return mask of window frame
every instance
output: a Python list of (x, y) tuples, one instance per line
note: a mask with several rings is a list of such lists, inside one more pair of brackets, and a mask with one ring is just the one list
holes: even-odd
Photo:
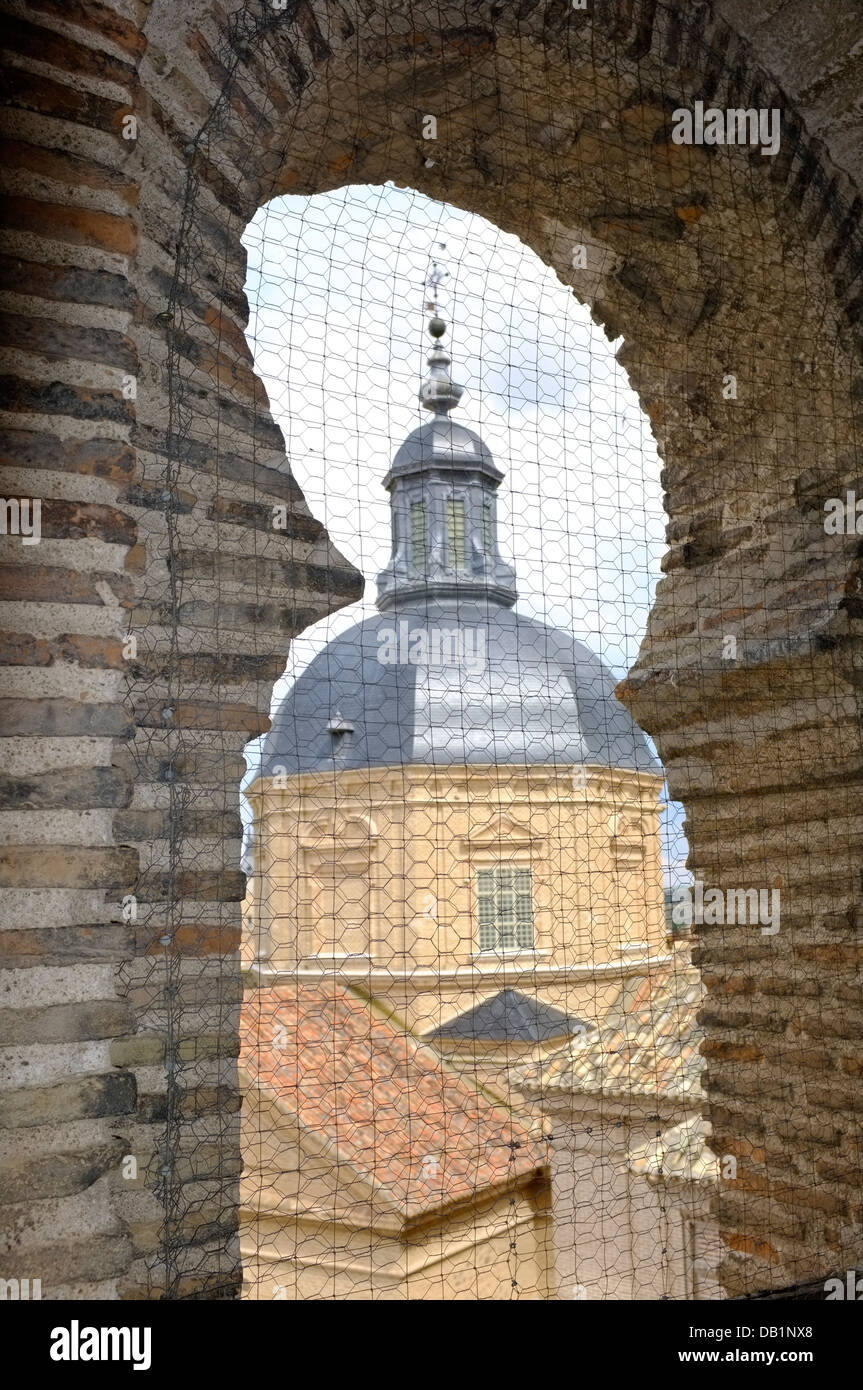
[[(478, 950), (481, 955), (501, 955), (536, 951), (536, 910), (532, 867), (510, 862), (474, 869), (474, 889)], [(505, 894), (512, 894), (511, 923), (502, 919), (501, 900)], [(519, 917), (519, 899), (527, 901), (527, 914)], [(483, 920), (489, 901), (492, 905), (492, 916)], [(491, 892), (483, 891), (484, 881), (491, 884)], [(502, 939), (511, 932), (511, 941)], [(519, 889), (519, 879), (524, 886)]]
[[(449, 496), (445, 498), (446, 552), (446, 569), (453, 572), (463, 571), (467, 566), (468, 509), (466, 499), (462, 496)], [(458, 550), (456, 546), (456, 533), (457, 529), (459, 544)]]
[[(409, 524), (410, 566), (416, 573), (425, 574), (428, 568), (428, 521), (426, 503), (424, 499), (410, 499), (409, 510)], [(421, 558), (417, 553), (418, 548), (417, 543), (419, 529), (422, 533), (421, 546)]]

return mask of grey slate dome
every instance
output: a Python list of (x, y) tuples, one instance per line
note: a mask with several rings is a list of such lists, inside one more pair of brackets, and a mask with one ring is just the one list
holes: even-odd
[(568, 633), (515, 613), (515, 575), (497, 547), (495, 494), (503, 477), (481, 437), (448, 418), (463, 392), (449, 376), (450, 357), (438, 342), (446, 326), (436, 316), (429, 325), (435, 344), (428, 358), (430, 373), (420, 388), (420, 400), (434, 415), (403, 442), (383, 483), (391, 493), (394, 551), (378, 579), (378, 612), (330, 642), (296, 681), (278, 709), (262, 749), (262, 776), (354, 768), (414, 765), (596, 765), (662, 773), (643, 735), (613, 694), (615, 679), (588, 648)]
[[(497, 604), (445, 600), (403, 607), (368, 618), (333, 640), (308, 666), (282, 701), (263, 746), (262, 775), (412, 764), (586, 764), (661, 772), (643, 736), (612, 692), (616, 681), (591, 651), (571, 636)], [(379, 661), (393, 639), (409, 656), (412, 631), (458, 633), (450, 644), (466, 662), (434, 665)], [(342, 732), (328, 730), (329, 723), (340, 721), (349, 727)]]

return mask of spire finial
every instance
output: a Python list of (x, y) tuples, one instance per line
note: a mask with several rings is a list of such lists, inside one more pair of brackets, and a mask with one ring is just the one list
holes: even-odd
[[(450, 278), (450, 274), (433, 255), (432, 260), (432, 268), (426, 280), (426, 285), (432, 292), (431, 301), (425, 306), (437, 316), (438, 312), (438, 294), (440, 287)], [(436, 249), (441, 252), (445, 252), (447, 248), (446, 242), (436, 242)]]
[(495, 493), (504, 477), (480, 436), (448, 416), (464, 392), (450, 376), (451, 357), (441, 342), (448, 325), (439, 310), (438, 291), (449, 275), (434, 258), (426, 283), (433, 296), (425, 302), (432, 347), (428, 354), (429, 371), (420, 388), (420, 401), (436, 417), (415, 428), (397, 450), (383, 484), (390, 493), (392, 518), (392, 550), (389, 562), (378, 576), (378, 608), (382, 611), (430, 602), (452, 604), (455, 619), (459, 602), (467, 600), (512, 607), (517, 595), (514, 569), (499, 555)]
[[(425, 283), (432, 292), (432, 299), (426, 303), (426, 309), (433, 313), (428, 323), (428, 331), (433, 341), (433, 346), (427, 357), (429, 373), (420, 386), (419, 397), (424, 407), (439, 415), (445, 415), (457, 405), (463, 393), (463, 388), (452, 381), (449, 369), (452, 358), (440, 342), (448, 326), (439, 313), (438, 298), (439, 289), (450, 276), (434, 257), (431, 271)], [(443, 252), (446, 248), (446, 243), (438, 242), (437, 249)]]

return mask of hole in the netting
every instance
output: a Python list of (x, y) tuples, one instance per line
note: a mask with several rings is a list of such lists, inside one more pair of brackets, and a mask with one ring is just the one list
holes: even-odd
[[(241, 1031), (244, 1098), (243, 1254), (247, 1297), (670, 1297), (710, 1296), (714, 1235), (701, 1199), (666, 1213), (662, 1174), (691, 1176), (712, 1163), (697, 1104), (669, 1100), (657, 1135), (655, 1105), (697, 1072), (696, 985), (671, 915), (672, 890), (687, 879), (681, 808), (667, 804), (655, 750), (612, 693), (639, 650), (665, 546), (659, 463), (650, 427), (609, 343), (570, 291), (526, 245), (479, 217), (390, 184), (274, 201), (247, 228), (249, 341), (311, 516), (324, 523), (336, 555), (312, 526), (287, 526), (263, 602), (292, 587), (306, 623), (274, 692), (272, 731), (247, 748), (244, 939), (247, 986)], [(366, 580), (363, 600), (332, 614), (324, 567), (353, 565)], [(609, 1059), (639, 1054), (636, 1089), (603, 1114)]]

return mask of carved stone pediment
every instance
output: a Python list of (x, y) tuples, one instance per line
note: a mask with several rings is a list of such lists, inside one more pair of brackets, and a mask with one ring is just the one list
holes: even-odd
[(298, 841), (302, 848), (326, 853), (330, 850), (365, 847), (366, 853), (378, 836), (377, 827), (371, 818), (363, 815), (329, 810), (316, 815), (313, 819), (302, 821), (298, 829)]
[(461, 837), (459, 843), (460, 852), (467, 856), (479, 850), (505, 850), (509, 852), (520, 850), (526, 851), (537, 848), (543, 841), (532, 832), (530, 825), (507, 812), (495, 812), (482, 824), (470, 830), (468, 834)]

